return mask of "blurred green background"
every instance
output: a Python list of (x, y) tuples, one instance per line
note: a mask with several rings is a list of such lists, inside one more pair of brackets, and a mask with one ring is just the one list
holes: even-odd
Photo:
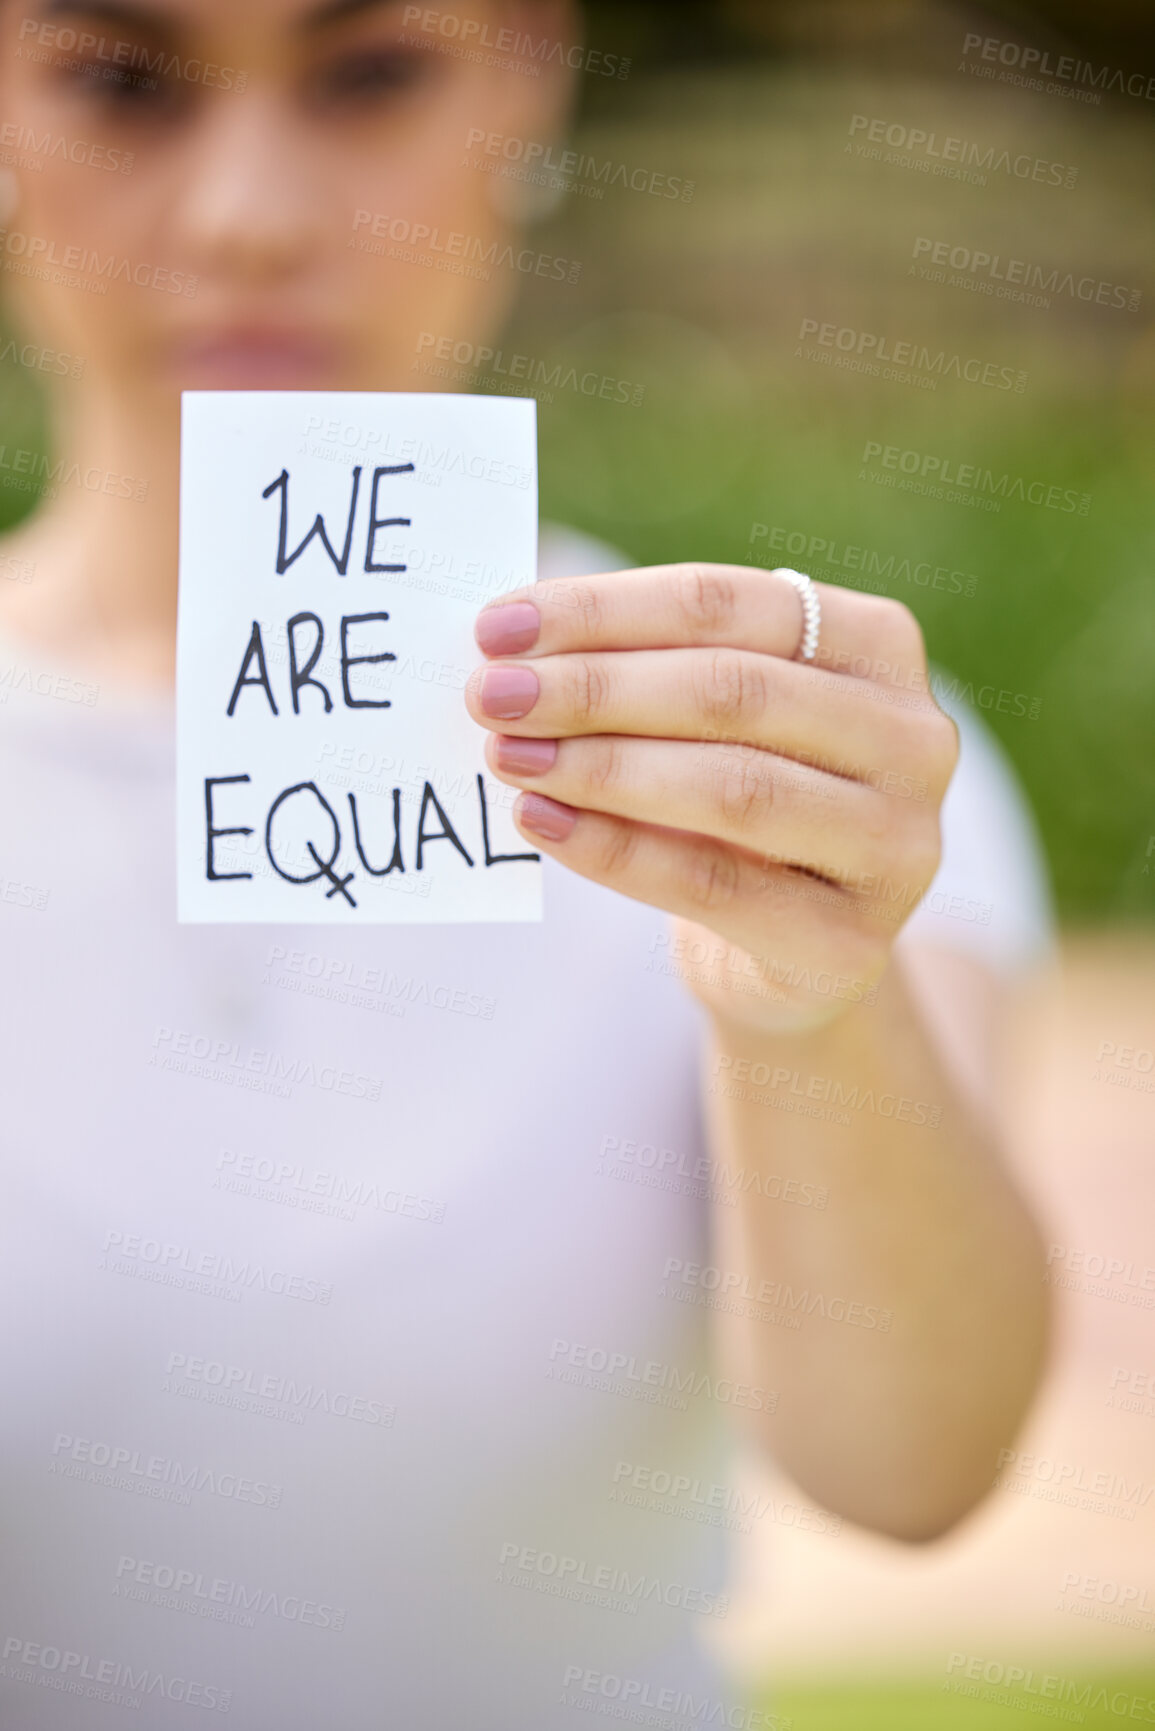
[[(639, 409), (559, 390), (541, 408), (544, 512), (603, 536), (642, 563), (690, 557), (745, 562), (754, 523), (894, 556), (974, 574), (973, 596), (925, 591), (907, 579), (875, 584), (914, 607), (935, 660), (963, 683), (1026, 695), (1040, 714), (987, 714), (1022, 776), (1042, 827), (1063, 918), (1080, 923), (1147, 919), (1155, 908), (1155, 425), (1153, 105), (1109, 93), (1095, 106), (979, 80), (961, 67), (968, 31), (1072, 53), (1095, 65), (1155, 71), (1151, 6), (1082, 8), (1025, 10), (1003, 13), (919, 3), (764, 5), (601, 10), (590, 20), (590, 42), (637, 55), (628, 82), (586, 78), (575, 146), (593, 157), (694, 181), (689, 203), (609, 186), (603, 199), (570, 195), (540, 232), (542, 247), (584, 261), (581, 282), (563, 296), (533, 283), (508, 345), (546, 360), (571, 359), (646, 387)], [(872, 485), (857, 478), (868, 439), (1091, 494), (1086, 517), (1007, 500), (997, 514)], [(1137, 312), (1101, 307), (1059, 292), (1044, 309), (909, 275), (920, 236), (1143, 291)], [(797, 355), (804, 319), (1027, 371), (1022, 395), (942, 377), (934, 390), (824, 366)], [(855, 113), (1079, 169), (1072, 190), (993, 171), (978, 186), (847, 153)], [(780, 550), (769, 559), (852, 585), (863, 580)]]

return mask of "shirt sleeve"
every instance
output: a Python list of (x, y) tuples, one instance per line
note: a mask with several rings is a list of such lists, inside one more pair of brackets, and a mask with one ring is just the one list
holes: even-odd
[(558, 577), (578, 577), (595, 575), (630, 569), (635, 562), (619, 550), (600, 540), (563, 526), (542, 523), (539, 544), (538, 579), (542, 580)]
[(958, 950), (980, 959), (1006, 978), (1049, 960), (1055, 952), (1056, 932), (1052, 898), (1045, 858), (1029, 806), (1011, 764), (991, 730), (969, 704), (936, 690), (937, 701), (959, 726), (961, 757), (941, 808), (942, 856), (939, 869), (925, 897), (899, 934), (899, 944), (925, 942)]

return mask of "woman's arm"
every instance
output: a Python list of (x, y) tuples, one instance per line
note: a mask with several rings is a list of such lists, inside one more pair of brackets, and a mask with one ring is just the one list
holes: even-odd
[[(716, 1042), (708, 1063), (714, 1152), (744, 1172), (826, 1188), (828, 1207), (772, 1206), (753, 1194), (721, 1218), (717, 1279), (742, 1294), (801, 1282), (827, 1306), (875, 1308), (876, 1327), (808, 1314), (802, 1327), (746, 1322), (740, 1354), (781, 1396), (760, 1433), (809, 1490), (849, 1517), (888, 1533), (917, 1539), (942, 1532), (979, 1498), (1034, 1388), (1041, 1362), (1044, 1314), (1039, 1247), (1025, 1207), (1001, 1167), (979, 1062), (983, 1023), (980, 981), (950, 1017), (939, 1013), (947, 967), (921, 1005), (892, 953), (899, 930), (935, 878), (941, 852), (939, 809), (958, 757), (958, 729), (932, 699), (922, 633), (902, 604), (822, 584), (818, 665), (795, 660), (803, 627), (799, 597), (784, 578), (743, 567), (681, 565), (546, 582), (492, 604), (477, 619), (478, 643), (490, 660), (465, 687), (471, 714), (492, 732), (486, 759), (497, 778), (527, 789), (513, 809), (520, 832), (577, 872), (675, 915), (668, 961), (713, 1016)], [(780, 1069), (812, 1104), (842, 1098), (846, 1123), (764, 1105)], [(911, 1102), (910, 1116), (880, 1108), (879, 1097)]]
[[(915, 1541), (940, 1536), (990, 1489), (1000, 1448), (1011, 1440), (1039, 1374), (1047, 1329), (1042, 1247), (1033, 1222), (1000, 1157), (990, 1090), (988, 1031), (996, 1012), (997, 981), (984, 964), (946, 951), (921, 950), (894, 961), (880, 983), (876, 1002), (858, 1005), (814, 1033), (772, 1037), (715, 1015), (704, 1087), (718, 1204), (708, 1285), (718, 1293), (718, 1345), (723, 1360), (746, 1381), (778, 1392), (773, 1413), (747, 1413), (761, 1439), (810, 1495), (844, 1517), (896, 1538)], [(948, 1010), (932, 1036), (918, 1001), (929, 992)]]

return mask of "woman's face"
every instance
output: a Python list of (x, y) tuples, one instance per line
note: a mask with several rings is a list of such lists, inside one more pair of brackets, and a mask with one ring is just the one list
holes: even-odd
[(84, 379), (149, 413), (173, 407), (180, 388), (424, 389), (436, 382), (412, 370), (431, 337), (476, 341), (501, 318), (525, 267), (519, 244), (495, 209), (493, 177), (467, 167), (471, 131), (548, 140), (565, 100), (563, 58), (502, 66), (517, 35), (571, 42), (575, 22), (563, 0), (453, 0), (436, 13), (392, 0), (0, 0), (0, 161), (13, 166), (18, 196), (0, 246), (3, 291), (30, 337), (84, 362)]

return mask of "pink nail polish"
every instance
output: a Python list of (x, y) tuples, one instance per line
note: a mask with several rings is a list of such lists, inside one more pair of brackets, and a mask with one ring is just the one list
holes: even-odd
[(481, 612), (475, 623), (475, 638), (483, 653), (492, 656), (519, 655), (534, 646), (540, 633), (541, 617), (538, 608), (530, 602), (515, 602), (493, 606)]
[(494, 751), (497, 768), (501, 771), (517, 775), (541, 775), (552, 768), (556, 760), (558, 748), (557, 741), (521, 738), (509, 736), (496, 736)]
[(538, 794), (523, 794), (515, 804), (514, 813), (520, 825), (534, 835), (551, 842), (560, 843), (567, 839), (574, 827), (578, 814), (575, 810)]
[(520, 719), (534, 707), (540, 693), (540, 687), (537, 675), (531, 669), (518, 667), (490, 667), (484, 671), (479, 693), (481, 708), (486, 715), (494, 719)]

